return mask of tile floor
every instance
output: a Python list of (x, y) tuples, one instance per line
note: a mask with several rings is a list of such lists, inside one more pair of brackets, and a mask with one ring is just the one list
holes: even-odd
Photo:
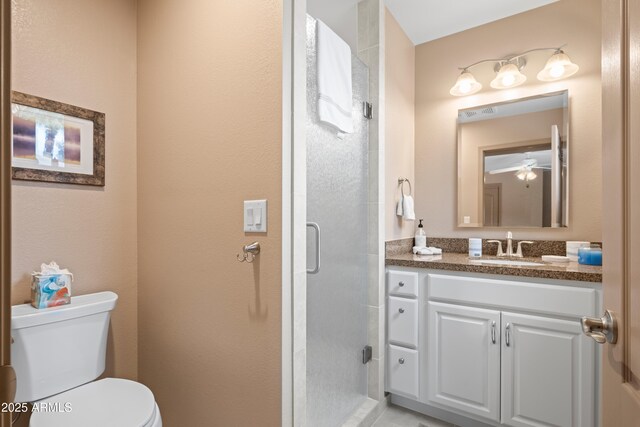
[(404, 408), (397, 406), (390, 405), (375, 422), (372, 427), (454, 427), (453, 425)]

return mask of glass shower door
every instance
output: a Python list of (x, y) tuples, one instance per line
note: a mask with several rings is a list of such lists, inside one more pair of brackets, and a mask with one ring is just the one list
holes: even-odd
[[(307, 221), (318, 224), (319, 233), (314, 227), (307, 227), (307, 241), (308, 267), (314, 271), (319, 255), (320, 265), (319, 271), (307, 275), (307, 425), (333, 427), (341, 425), (367, 398), (367, 370), (362, 361), (362, 351), (367, 342), (367, 255), (368, 203), (368, 123), (362, 113), (362, 103), (368, 99), (368, 68), (356, 57), (352, 55), (354, 133), (339, 135), (336, 130), (320, 122), (317, 113), (316, 20), (308, 16), (307, 23)], [(320, 236), (319, 254), (315, 251)]]

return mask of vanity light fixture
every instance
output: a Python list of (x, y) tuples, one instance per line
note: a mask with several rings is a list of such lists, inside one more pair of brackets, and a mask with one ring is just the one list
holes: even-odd
[(579, 66), (571, 61), (568, 55), (564, 53), (561, 49), (557, 49), (555, 53), (549, 58), (543, 70), (538, 73), (537, 78), (541, 81), (554, 81), (569, 77), (575, 74), (579, 70)]
[(454, 96), (461, 96), (470, 95), (476, 93), (482, 89), (482, 86), (468, 70), (463, 69), (454, 86), (450, 89), (450, 94)]
[(450, 89), (450, 94), (454, 96), (464, 96), (476, 93), (482, 89), (482, 84), (478, 82), (469, 70), (471, 68), (484, 63), (494, 63), (494, 71), (497, 73), (495, 78), (491, 81), (490, 86), (495, 89), (506, 89), (515, 87), (524, 83), (528, 79), (521, 71), (526, 65), (526, 55), (536, 52), (554, 50), (553, 54), (548, 60), (544, 68), (537, 75), (538, 80), (546, 82), (558, 80), (572, 76), (579, 70), (579, 66), (572, 62), (567, 54), (562, 49), (565, 45), (555, 48), (538, 48), (529, 50), (519, 54), (497, 59), (487, 59), (476, 62), (460, 69), (461, 73), (454, 86)]

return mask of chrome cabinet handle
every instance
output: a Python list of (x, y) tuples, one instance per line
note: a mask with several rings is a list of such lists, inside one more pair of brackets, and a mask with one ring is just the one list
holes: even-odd
[(508, 348), (510, 345), (510, 323), (507, 323), (505, 327), (505, 344)]
[(405, 359), (404, 358), (400, 358), (398, 361), (401, 365), (405, 363)]
[(494, 321), (492, 321), (491, 328), (491, 339), (493, 344), (497, 343), (496, 342), (496, 322)]
[(399, 287), (404, 287), (405, 283), (401, 281), (398, 283)]
[(606, 310), (604, 316), (601, 318), (581, 317), (581, 322), (582, 330), (584, 334), (590, 337), (600, 344), (609, 343), (614, 345), (617, 341), (617, 321), (610, 310)]
[(314, 229), (316, 233), (316, 237), (315, 250), (316, 253), (315, 258), (315, 262), (316, 264), (314, 269), (307, 269), (307, 274), (317, 274), (320, 270), (320, 229), (318, 224), (313, 222), (309, 222), (305, 225)]
[(400, 312), (398, 313), (402, 313), (401, 314), (405, 312), (406, 311), (402, 308), (401, 307), (398, 311)]

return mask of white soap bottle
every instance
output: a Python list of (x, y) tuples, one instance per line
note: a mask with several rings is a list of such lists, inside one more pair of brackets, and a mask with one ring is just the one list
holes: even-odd
[(427, 239), (422, 222), (424, 220), (420, 218), (418, 227), (415, 236), (415, 246), (420, 247), (426, 247), (427, 245)]

